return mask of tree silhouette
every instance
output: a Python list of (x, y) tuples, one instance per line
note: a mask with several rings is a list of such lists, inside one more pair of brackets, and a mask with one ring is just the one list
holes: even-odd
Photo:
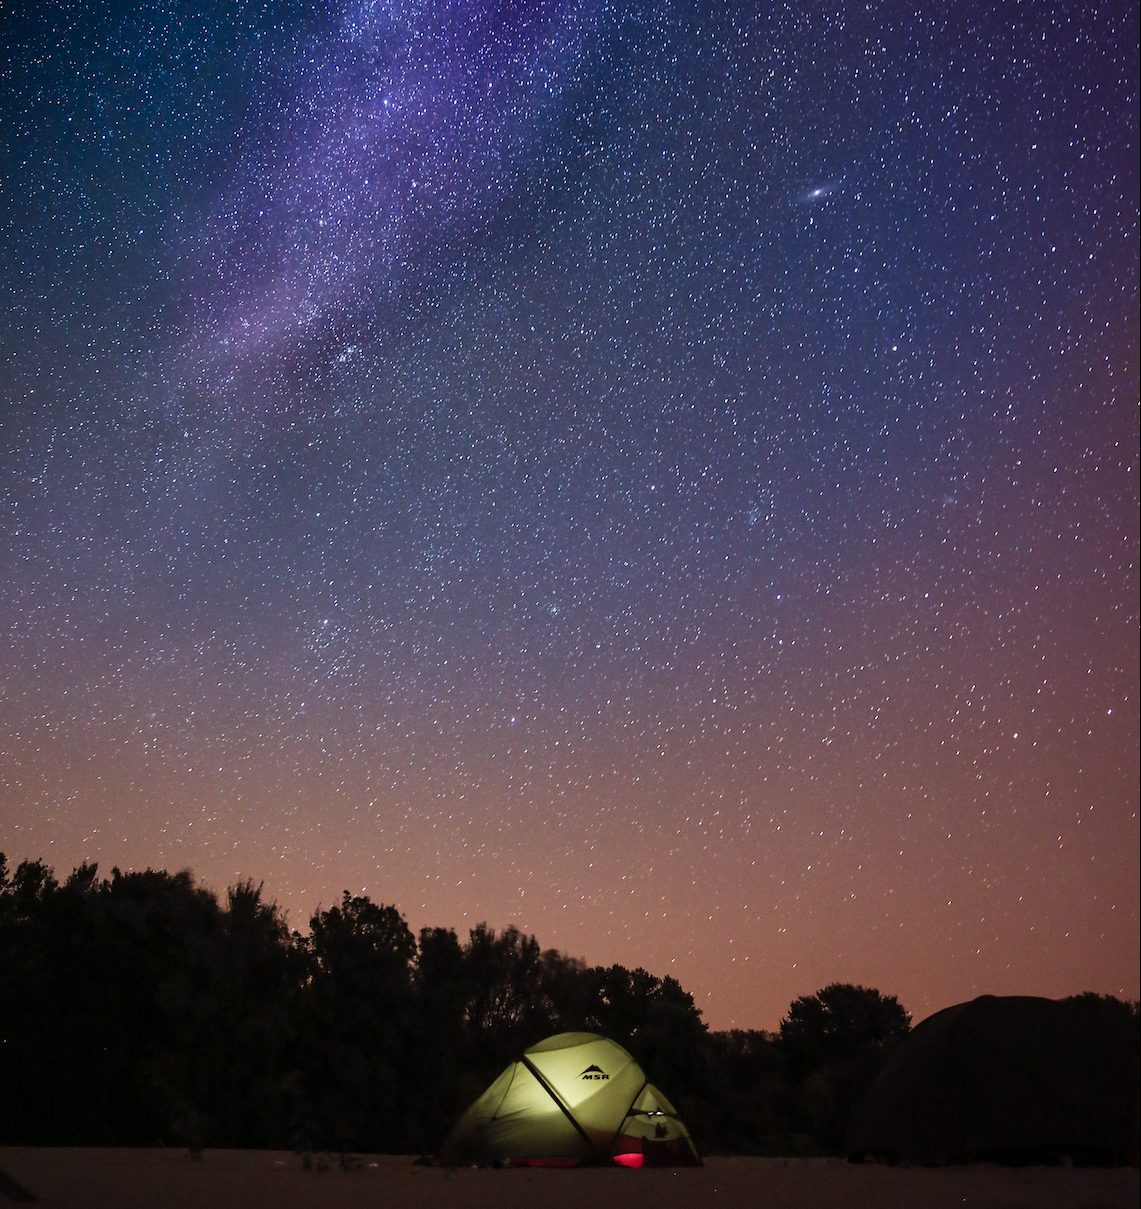
[(419, 1073), (411, 1106), (419, 1125), (422, 1147), (443, 1136), (457, 1116), (483, 1089), (483, 1063), (472, 1064), (466, 1044), (465, 1020), (468, 995), (462, 947), (453, 929), (425, 928), (420, 932), (414, 979), (417, 1009), (412, 1043), (418, 1055)]
[(896, 998), (862, 986), (836, 983), (794, 1001), (780, 1024), (779, 1048), (800, 1091), (799, 1102), (791, 1109), (795, 1124), (829, 1152), (837, 1152), (853, 1108), (889, 1057), (910, 1032), (910, 1018)]
[[(752, 1153), (836, 1152), (853, 1105), (909, 1030), (910, 1020), (896, 999), (869, 988), (836, 983), (792, 1002), (777, 1034), (708, 1031), (691, 996), (675, 979), (617, 965), (597, 968), (540, 945), (533, 935), (479, 924), (462, 943), (450, 928), (424, 928), (415, 939), (397, 908), (345, 892), (337, 906), (313, 914), (308, 938), (290, 932), (278, 908), (248, 879), (229, 888), (222, 903), (187, 871), (119, 871), (102, 880), (95, 865), (78, 866), (61, 884), (43, 861), (22, 861), (13, 872), (0, 856), (0, 1144), (254, 1146), (409, 1152), (435, 1147), (457, 1115), (520, 1052), (553, 1032), (586, 1029), (623, 1043), (676, 1105), (700, 1144), (724, 1151)], [(1114, 1038), (1110, 1060), (1138, 1069), (1138, 1008), (1107, 996), (1082, 995), (1072, 1001), (1083, 1027)]]
[(336, 1149), (382, 1149), (415, 1143), (414, 1122), (403, 1109), (406, 1087), (414, 1075), (415, 1056), (409, 1048), (414, 1010), (412, 963), (416, 953), (415, 939), (397, 909), (345, 891), (340, 906), (313, 915), (309, 943), (310, 977), (300, 1002), (300, 1024), (305, 1040), (301, 1062), (304, 1109), (299, 1115), (297, 1143)]

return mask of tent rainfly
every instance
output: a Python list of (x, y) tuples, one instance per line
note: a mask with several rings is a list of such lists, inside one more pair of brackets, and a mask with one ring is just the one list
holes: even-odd
[(1016, 1164), (1066, 1162), (1103, 1166), (1136, 1161), (1138, 1130), (1138, 1069), (1136, 1020), (1127, 1013), (1108, 1012), (1095, 995), (1060, 1001), (1039, 998), (986, 996), (942, 1010), (919, 1024), (881, 1071), (854, 1112), (844, 1148), (853, 1160), (873, 1159), (933, 1164), (986, 1161)]
[(439, 1159), (447, 1165), (473, 1164), (503, 1166), (568, 1166), (614, 1164), (626, 1167), (701, 1165), (687, 1129), (666, 1097), (649, 1082), (636, 1060), (619, 1044), (591, 1032), (559, 1033), (531, 1047), (505, 1069), (457, 1121), (441, 1147)]

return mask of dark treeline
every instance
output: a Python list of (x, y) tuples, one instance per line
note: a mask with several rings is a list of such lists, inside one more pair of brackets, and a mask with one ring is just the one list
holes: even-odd
[(170, 1145), (412, 1153), (434, 1149), (456, 1116), (519, 1051), (552, 1032), (579, 1029), (601, 1032), (623, 1043), (674, 1101), (705, 1152), (808, 1154), (837, 1152), (851, 1108), (911, 1025), (897, 999), (863, 988), (836, 984), (792, 1003), (778, 1033), (708, 1031), (691, 996), (673, 979), (619, 966), (591, 967), (512, 929), (473, 928), (464, 942), (448, 928), (424, 928), (416, 938), (397, 909), (345, 893), (341, 904), (313, 915), (308, 937), (288, 929), (278, 909), (249, 881), (228, 889), (224, 903), (185, 872), (119, 872), (101, 880), (94, 865), (81, 866), (61, 883), (41, 861), (24, 862), (12, 873), (0, 854), (0, 1142), (7, 1144)]

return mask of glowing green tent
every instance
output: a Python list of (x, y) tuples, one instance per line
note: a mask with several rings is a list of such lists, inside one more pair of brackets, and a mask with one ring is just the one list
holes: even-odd
[(613, 1163), (628, 1167), (701, 1165), (686, 1128), (665, 1096), (648, 1082), (644, 1072), (628, 1052), (615, 1042), (593, 1033), (575, 1032), (555, 1035), (529, 1048), (517, 1061), (513, 1062), (459, 1118), (440, 1150), (440, 1161), (451, 1165), (469, 1163), (518, 1166), (566, 1166)]

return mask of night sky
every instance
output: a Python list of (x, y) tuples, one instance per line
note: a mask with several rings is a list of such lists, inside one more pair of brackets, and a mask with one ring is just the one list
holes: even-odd
[(676, 976), (715, 1027), (775, 1027), (792, 998), (843, 980), (895, 993), (916, 1018), (981, 993), (1138, 995), (1138, 9), (1134, 0), (998, 5), (415, 0), (266, 3), (43, 1), (0, 12), (0, 300), (0, 851), (56, 867), (189, 868), (212, 890), (251, 876), (299, 928), (346, 889), (397, 905), (412, 926), (516, 925), (569, 955)]

